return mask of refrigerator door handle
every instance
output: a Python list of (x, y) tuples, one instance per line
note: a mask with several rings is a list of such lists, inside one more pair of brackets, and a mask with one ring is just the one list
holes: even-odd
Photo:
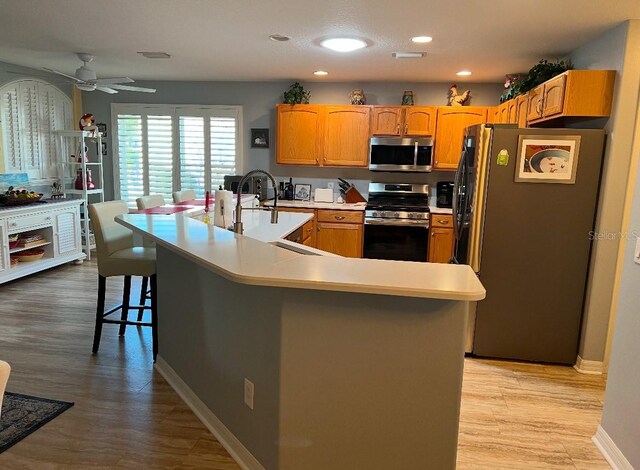
[[(460, 211), (465, 211), (465, 200), (459, 201), (459, 195), (461, 191), (466, 191), (465, 185), (466, 179), (464, 175), (466, 164), (466, 147), (464, 147), (459, 161), (454, 180), (454, 184), (452, 202), (453, 226), (454, 234), (457, 241), (460, 237), (463, 226), (459, 223)], [(461, 206), (459, 206), (458, 202), (464, 202)]]

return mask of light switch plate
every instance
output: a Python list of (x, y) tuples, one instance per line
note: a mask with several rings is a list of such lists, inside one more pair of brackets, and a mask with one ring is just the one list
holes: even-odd
[(634, 262), (638, 264), (640, 264), (640, 238), (637, 238), (636, 240), (636, 244), (634, 254)]

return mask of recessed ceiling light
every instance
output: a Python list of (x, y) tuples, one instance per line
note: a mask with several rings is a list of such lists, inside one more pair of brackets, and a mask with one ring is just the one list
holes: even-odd
[(363, 40), (354, 38), (332, 38), (321, 41), (320, 46), (339, 52), (350, 52), (366, 47), (367, 43)]
[(415, 36), (417, 37), (413, 37), (412, 40), (415, 43), (428, 43), (432, 41), (432, 37), (428, 36)]
[(458, 72), (457, 71), (456, 75), (461, 76), (468, 76), (472, 74), (472, 72), (471, 71), (463, 70)]
[(319, 76), (324, 76), (328, 75), (328, 72), (323, 70), (317, 70), (313, 72), (314, 75)]
[(391, 56), (397, 59), (413, 59), (420, 58), (424, 57), (424, 53), (420, 52), (394, 52)]
[(165, 52), (155, 51), (141, 51), (137, 53), (149, 59), (167, 59), (171, 58), (171, 55)]
[(289, 36), (277, 34), (272, 34), (274, 35), (270, 35), (269, 38), (274, 41), (281, 42), (285, 42), (290, 40), (291, 39)]

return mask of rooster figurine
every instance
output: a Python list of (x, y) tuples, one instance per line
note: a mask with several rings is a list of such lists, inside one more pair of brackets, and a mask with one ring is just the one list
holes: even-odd
[(462, 94), (458, 94), (457, 85), (453, 84), (450, 88), (448, 102), (449, 106), (463, 106), (468, 100), (470, 96), (470, 90), (465, 90)]

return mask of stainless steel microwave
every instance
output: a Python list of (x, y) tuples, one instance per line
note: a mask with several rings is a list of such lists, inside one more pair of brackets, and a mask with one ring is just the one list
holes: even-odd
[[(243, 194), (257, 194), (261, 200), (266, 200), (268, 195), (268, 184), (266, 176), (251, 176), (244, 184), (242, 191)], [(237, 194), (240, 181), (243, 177), (242, 175), (224, 175), (224, 189), (232, 191), (235, 194)]]
[(370, 152), (369, 169), (373, 171), (404, 172), (430, 172), (432, 168), (433, 139), (429, 138), (380, 137), (370, 139)]

